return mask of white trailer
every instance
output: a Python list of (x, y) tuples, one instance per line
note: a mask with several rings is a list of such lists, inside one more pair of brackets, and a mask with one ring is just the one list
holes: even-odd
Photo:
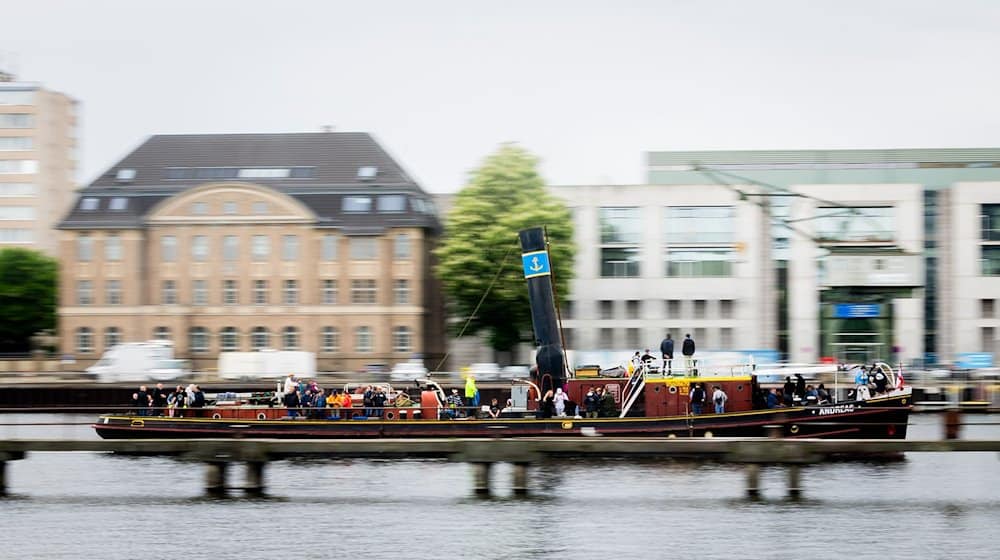
[(252, 352), (223, 352), (219, 354), (218, 363), (218, 376), (223, 379), (266, 379), (293, 373), (300, 377), (314, 377), (316, 372), (316, 359), (314, 353), (303, 351), (283, 351), (266, 349)]
[(87, 368), (86, 372), (95, 376), (99, 382), (150, 381), (168, 381), (175, 380), (190, 373), (185, 360), (174, 359), (173, 345), (170, 341), (152, 340), (154, 341), (121, 343), (108, 348), (97, 363)]

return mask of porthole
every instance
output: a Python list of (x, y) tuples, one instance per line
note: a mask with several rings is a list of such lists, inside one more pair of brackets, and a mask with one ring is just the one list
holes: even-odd
[(676, 386), (670, 386), (668, 391), (672, 394), (676, 394), (678, 390)]
[(654, 392), (660, 392), (660, 387), (658, 386), (654, 388)]
[(795, 434), (799, 432), (799, 427), (796, 425), (792, 425), (790, 429), (790, 433)]
[(257, 419), (260, 420), (264, 420), (266, 419), (266, 415), (262, 412), (257, 415)]
[(740, 385), (737, 385), (736, 390), (737, 392), (741, 392), (744, 390), (744, 386), (742, 384), (738, 384)]
[(221, 414), (217, 412), (212, 415), (213, 420), (214, 419), (221, 419)]

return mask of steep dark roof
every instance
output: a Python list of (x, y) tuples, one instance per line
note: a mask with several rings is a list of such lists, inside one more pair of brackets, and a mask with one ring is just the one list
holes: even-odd
[[(80, 191), (78, 201), (59, 227), (65, 229), (141, 227), (146, 214), (156, 203), (193, 187), (210, 182), (235, 181), (264, 185), (299, 199), (319, 216), (321, 226), (340, 227), (359, 233), (374, 232), (395, 225), (440, 228), (435, 213), (424, 209), (422, 201), (432, 200), (369, 134), (349, 132), (322, 133), (154, 135)], [(405, 194), (410, 198), (404, 212), (389, 214), (345, 214), (341, 212), (341, 198), (347, 194)], [(289, 176), (243, 176), (256, 170), (291, 170)], [(111, 200), (116, 197), (129, 199), (124, 209), (111, 210)], [(82, 208), (84, 198), (96, 198), (95, 208)], [(361, 168), (375, 169), (374, 176), (362, 176)]]

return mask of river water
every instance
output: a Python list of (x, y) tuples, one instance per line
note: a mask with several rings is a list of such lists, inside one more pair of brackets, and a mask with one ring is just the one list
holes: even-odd
[[(494, 470), (492, 500), (473, 497), (470, 466), (430, 460), (377, 461), (305, 459), (273, 462), (264, 471), (269, 498), (203, 498), (204, 466), (167, 458), (123, 457), (89, 453), (36, 453), (7, 465), (8, 498), (0, 499), (0, 558), (97, 559), (212, 558), (378, 558), (382, 559), (463, 558), (508, 559), (536, 558), (609, 559), (626, 558), (927, 558), (1000, 559), (1000, 459), (996, 453), (911, 453), (901, 462), (839, 462), (803, 468), (804, 499), (787, 501), (785, 469), (767, 466), (762, 472), (763, 500), (745, 500), (745, 472), (736, 465), (674, 461), (563, 461), (531, 469), (532, 498), (511, 498), (511, 468), (499, 464)], [(84, 415), (0, 415), (0, 438), (95, 438)], [(965, 415), (964, 439), (1000, 439), (1000, 415)], [(941, 417), (934, 415), (911, 416), (910, 438), (941, 438)], [(230, 472), (230, 485), (243, 484), (242, 467)]]

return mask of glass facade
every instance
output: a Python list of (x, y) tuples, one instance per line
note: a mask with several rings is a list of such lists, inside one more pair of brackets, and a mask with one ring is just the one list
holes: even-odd
[(827, 242), (892, 242), (895, 237), (895, 209), (890, 206), (878, 206), (876, 207), (821, 207), (817, 209), (817, 217), (815, 221), (815, 229), (817, 237), (821, 240)]

